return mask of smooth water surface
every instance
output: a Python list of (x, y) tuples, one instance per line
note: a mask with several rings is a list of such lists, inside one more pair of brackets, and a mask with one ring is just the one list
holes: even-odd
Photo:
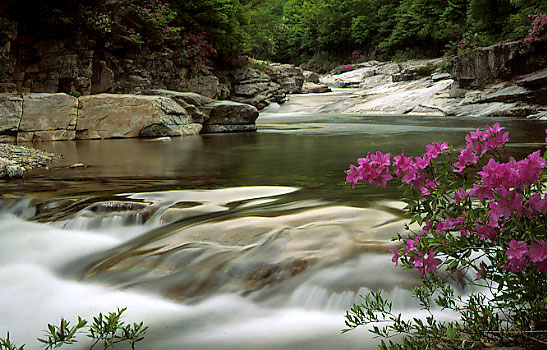
[[(389, 239), (404, 228), (400, 190), (394, 185), (385, 189), (359, 185), (353, 192), (345, 182), (344, 170), (361, 155), (375, 151), (421, 155), (426, 143), (448, 141), (457, 148), (464, 145), (464, 134), (493, 120), (418, 116), (364, 116), (335, 114), (330, 107), (345, 96), (341, 92), (326, 95), (294, 96), (293, 101), (258, 117), (258, 133), (220, 134), (157, 140), (113, 140), (39, 143), (35, 147), (65, 154), (65, 159), (48, 170), (38, 170), (23, 180), (1, 182), (0, 221), (0, 308), (0, 335), (8, 330), (17, 343), (27, 343), (26, 349), (39, 349), (36, 339), (48, 323), (110, 311), (127, 306), (127, 321), (143, 321), (151, 326), (139, 349), (369, 349), (377, 343), (364, 328), (341, 336), (344, 311), (367, 290), (385, 289), (406, 316), (420, 315), (407, 290), (417, 282), (414, 274), (393, 268), (388, 250), (395, 245)], [(535, 149), (544, 149), (545, 121), (497, 119), (511, 131), (507, 152), (519, 158)], [(80, 348), (90, 348), (82, 338)], [(69, 167), (82, 162), (84, 167)]]

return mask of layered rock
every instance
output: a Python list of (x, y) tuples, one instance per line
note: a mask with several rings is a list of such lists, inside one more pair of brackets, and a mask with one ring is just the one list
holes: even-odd
[(0, 94), (0, 142), (15, 142), (118, 138), (129, 138), (138, 137), (147, 138), (171, 136), (197, 135), (202, 132), (256, 131), (255, 123), (258, 113), (256, 107), (231, 101), (219, 101), (194, 93), (182, 93), (164, 90), (147, 90), (146, 95), (114, 94), (102, 94), (85, 96), (77, 98), (62, 93), (52, 94), (41, 93), (24, 95), (23, 98), (13, 94)]
[(272, 81), (269, 75), (257, 69), (247, 67), (236, 70), (233, 76), (234, 82), (233, 95), (231, 99), (234, 101), (252, 105), (259, 109), (263, 109), (265, 107), (274, 102), (279, 103), (285, 102), (286, 98), (286, 94), (278, 83)]

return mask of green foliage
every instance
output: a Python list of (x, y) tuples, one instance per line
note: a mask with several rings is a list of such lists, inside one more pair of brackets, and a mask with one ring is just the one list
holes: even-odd
[[(112, 349), (117, 343), (126, 342), (134, 349), (136, 343), (143, 340), (148, 327), (141, 322), (139, 323), (127, 324), (121, 320), (123, 314), (126, 310), (126, 308), (119, 309), (115, 312), (111, 312), (106, 315), (100, 314), (93, 318), (93, 323), (89, 325), (87, 321), (78, 316), (78, 322), (72, 327), (69, 322), (62, 317), (59, 326), (48, 324), (48, 328), (45, 332), (45, 337), (37, 339), (46, 350), (55, 349), (65, 345), (71, 345), (77, 342), (77, 335), (87, 329), (87, 337), (91, 338), (92, 342), (89, 349), (93, 349), (101, 341), (104, 349)], [(10, 336), (8, 332), (6, 338), (0, 338), (0, 350), (24, 350), (24, 346), (18, 347), (10, 340)]]
[(20, 347), (17, 347), (10, 339), (9, 331), (6, 336), (6, 338), (0, 338), (0, 350), (22, 350), (24, 349), (24, 345)]

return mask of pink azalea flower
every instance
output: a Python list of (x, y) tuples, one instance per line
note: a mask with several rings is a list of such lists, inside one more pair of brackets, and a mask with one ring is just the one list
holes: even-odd
[(545, 261), (547, 258), (547, 241), (541, 239), (538, 243), (534, 242), (530, 243), (530, 248), (528, 252), (528, 256), (529, 256), (531, 261), (535, 263), (539, 263)]
[(395, 249), (390, 249), (390, 250), (393, 254), (392, 258), (392, 262), (394, 262), (396, 267), (398, 265), (398, 261), (401, 256), (397, 250)]
[(391, 164), (390, 159), (391, 153), (386, 153), (384, 156), (381, 152), (377, 151), (376, 154), (371, 154), (370, 157), (370, 162), (372, 165), (387, 166)]
[(509, 247), (506, 251), (506, 255), (507, 255), (509, 259), (520, 259), (524, 257), (528, 252), (528, 250), (526, 242), (522, 241), (517, 241), (513, 239), (509, 243)]
[(434, 250), (430, 250), (428, 254), (426, 259), (424, 259), (423, 263), (426, 269), (426, 271), (431, 271), (437, 274), (438, 270), (437, 266), (441, 264), (442, 260), (435, 258), (435, 252)]

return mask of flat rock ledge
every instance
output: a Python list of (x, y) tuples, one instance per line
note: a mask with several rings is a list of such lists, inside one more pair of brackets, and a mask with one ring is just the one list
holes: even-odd
[(195, 135), (205, 132), (231, 132), (256, 130), (255, 121), (258, 116), (258, 110), (250, 105), (229, 101), (217, 101), (195, 93), (184, 93), (165, 90), (147, 90), (138, 95), (126, 94), (101, 94), (85, 96), (78, 98), (62, 93), (34, 93), (23, 95), (0, 93), (0, 142), (15, 143), (24, 142), (124, 138), (150, 138)]
[(46, 167), (62, 158), (60, 154), (51, 153), (41, 150), (28, 147), (9, 144), (0, 144), (0, 178), (6, 179), (17, 178), (22, 178), (25, 172), (32, 169)]

